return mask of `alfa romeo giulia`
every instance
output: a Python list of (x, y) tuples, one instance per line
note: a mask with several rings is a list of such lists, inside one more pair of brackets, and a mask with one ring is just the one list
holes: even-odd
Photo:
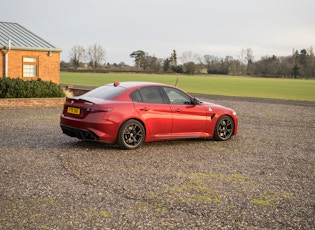
[(147, 82), (115, 82), (94, 89), (82, 95), (66, 99), (60, 119), (60, 125), (64, 134), (84, 140), (93, 141), (99, 141), (107, 143), (115, 144), (124, 149), (136, 149), (145, 142), (194, 138), (210, 138), (220, 141), (225, 141), (237, 134), (238, 128), (238, 119), (234, 110), (215, 104), (202, 101), (174, 86), (159, 83)]

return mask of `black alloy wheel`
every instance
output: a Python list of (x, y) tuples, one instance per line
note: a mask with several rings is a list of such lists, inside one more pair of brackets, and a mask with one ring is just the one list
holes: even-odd
[(219, 118), (216, 124), (214, 136), (214, 139), (219, 141), (223, 141), (227, 140), (233, 135), (234, 131), (234, 123), (233, 119), (229, 116), (226, 116), (226, 115)]
[(138, 121), (134, 119), (131, 119), (122, 124), (119, 131), (117, 143), (121, 148), (130, 150), (138, 148), (144, 141), (145, 137), (145, 129), (141, 122)]

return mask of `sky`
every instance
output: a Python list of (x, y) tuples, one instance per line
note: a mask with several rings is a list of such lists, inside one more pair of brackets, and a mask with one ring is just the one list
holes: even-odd
[(58, 48), (62, 48), (61, 59), (68, 62), (70, 58), (69, 52), (73, 46), (78, 45), (86, 49), (93, 44), (98, 44), (106, 50), (105, 62), (118, 63), (123, 62), (133, 66), (134, 60), (129, 56), (133, 51), (142, 50), (150, 55), (159, 58), (168, 58), (175, 49), (178, 57), (187, 51), (200, 55), (212, 55), (220, 57), (231, 56), (238, 59), (242, 49), (250, 48), (253, 52), (254, 60), (258, 60), (264, 56), (290, 56), (294, 50), (308, 49), (315, 46), (315, 1), (311, 0), (195, 0), (66, 0), (6, 0), (1, 3), (0, 21), (18, 23)]

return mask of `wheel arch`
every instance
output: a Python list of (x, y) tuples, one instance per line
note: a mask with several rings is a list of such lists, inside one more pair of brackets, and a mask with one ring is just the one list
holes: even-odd
[(124, 124), (128, 121), (131, 120), (135, 120), (141, 123), (145, 129), (146, 135), (145, 139), (146, 139), (148, 131), (146, 126), (144, 122), (142, 122), (144, 121), (136, 117), (129, 117), (123, 121), (120, 125), (118, 129), (118, 131), (116, 135), (116, 141), (117, 143), (120, 128), (121, 128), (123, 124)]
[(213, 127), (212, 134), (214, 138), (215, 136), (216, 128), (221, 118), (225, 116), (230, 117), (233, 122), (234, 126), (234, 128), (232, 136), (237, 134), (238, 130), (238, 121), (237, 117), (230, 115), (232, 114), (226, 113), (224, 113), (219, 115), (217, 114), (214, 116), (216, 120), (214, 125)]

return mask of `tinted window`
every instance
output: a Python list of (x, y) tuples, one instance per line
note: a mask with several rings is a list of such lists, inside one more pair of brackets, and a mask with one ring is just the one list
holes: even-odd
[(163, 89), (164, 89), (168, 97), (171, 104), (191, 104), (191, 100), (190, 96), (189, 96), (181, 91), (177, 89), (168, 87), (164, 87)]
[(102, 86), (97, 88), (90, 91), (85, 94), (84, 95), (84, 96), (89, 97), (105, 99), (111, 99), (117, 96), (125, 90), (125, 88), (119, 87), (109, 86), (105, 85), (107, 86)]
[(140, 94), (138, 90), (135, 91), (130, 95), (131, 99), (135, 102), (142, 102), (142, 99)]
[(159, 91), (158, 87), (146, 87), (139, 89), (139, 92), (141, 96), (142, 102), (147, 103), (164, 103), (162, 96)]

